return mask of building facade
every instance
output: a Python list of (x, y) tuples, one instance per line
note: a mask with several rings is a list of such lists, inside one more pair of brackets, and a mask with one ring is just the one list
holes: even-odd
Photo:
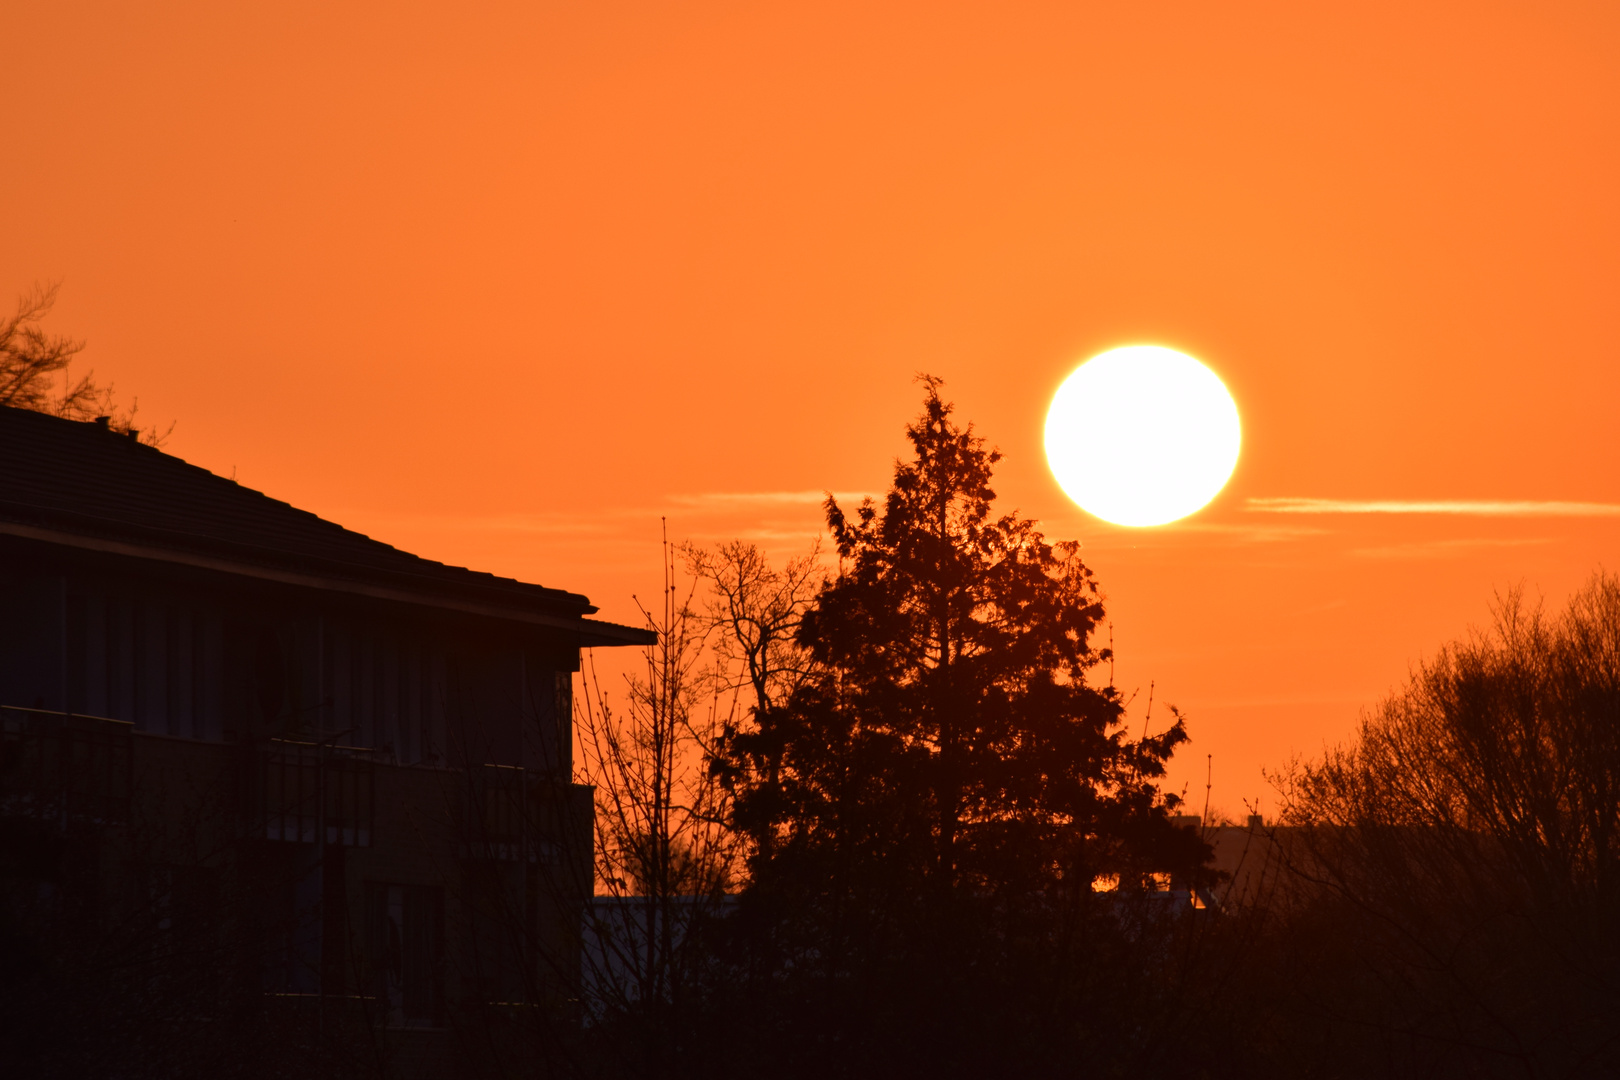
[(243, 1031), (258, 1025), (317, 1054), (353, 1052), (368, 1072), (449, 1075), (473, 1025), (510, 1042), (569, 1023), (578, 999), (581, 913), (591, 894), (592, 791), (572, 783), (570, 683), (583, 647), (646, 644), (649, 632), (595, 620), (586, 597), (419, 559), (97, 426), (0, 407), (0, 812), (7, 844), (38, 856), (7, 859), (5, 917), (54, 964), (72, 966), (84, 941), (151, 960), (129, 1008), (161, 1012), (164, 992), (188, 1015), (228, 1008)]

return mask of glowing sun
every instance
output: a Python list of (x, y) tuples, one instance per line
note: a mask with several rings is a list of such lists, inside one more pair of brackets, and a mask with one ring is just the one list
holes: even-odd
[(1051, 470), (1064, 491), (1085, 510), (1108, 521), (1127, 526), (1154, 526), (1177, 520), (1203, 507), (1220, 491), (1236, 466), (1241, 438), (1237, 407), (1223, 383), (1209, 368), (1188, 355), (1159, 346), (1128, 346), (1107, 351), (1086, 362), (1065, 380), (1054, 397), (1045, 422), (1045, 446)]

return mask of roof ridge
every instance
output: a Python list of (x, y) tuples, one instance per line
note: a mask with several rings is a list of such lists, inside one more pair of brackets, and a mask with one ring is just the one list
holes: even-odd
[(0, 516), (20, 516), (110, 538), (125, 535), (176, 551), (196, 553), (212, 549), (264, 565), (322, 565), (350, 578), (382, 577), (395, 582), (410, 581), (418, 591), (470, 590), (478, 594), (503, 593), (509, 600), (589, 614), (596, 610), (584, 595), (426, 558), (349, 528), (160, 449), (105, 430), (93, 421), (82, 422), (0, 405), (0, 489)]

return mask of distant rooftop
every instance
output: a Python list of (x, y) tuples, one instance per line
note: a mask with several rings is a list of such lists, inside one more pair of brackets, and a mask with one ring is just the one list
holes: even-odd
[(578, 629), (589, 644), (643, 643), (648, 631), (584, 618), (597, 610), (585, 596), (421, 558), (277, 500), (95, 423), (82, 423), (0, 405), (0, 533), (204, 566), (276, 580), (364, 593)]

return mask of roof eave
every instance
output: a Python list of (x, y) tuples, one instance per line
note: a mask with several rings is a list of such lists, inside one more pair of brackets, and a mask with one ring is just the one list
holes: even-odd
[(472, 598), (454, 595), (443, 589), (421, 591), (371, 581), (249, 563), (194, 552), (149, 546), (103, 537), (90, 536), (0, 519), (0, 535), (67, 547), (223, 573), (251, 579), (510, 621), (557, 630), (584, 646), (647, 645), (657, 641), (654, 631), (611, 623), (527, 605), (489, 602), (486, 597)]
[(646, 628), (628, 626), (599, 620), (581, 619), (578, 624), (583, 628), (578, 638), (581, 647), (649, 646), (657, 644), (658, 638), (656, 631)]

